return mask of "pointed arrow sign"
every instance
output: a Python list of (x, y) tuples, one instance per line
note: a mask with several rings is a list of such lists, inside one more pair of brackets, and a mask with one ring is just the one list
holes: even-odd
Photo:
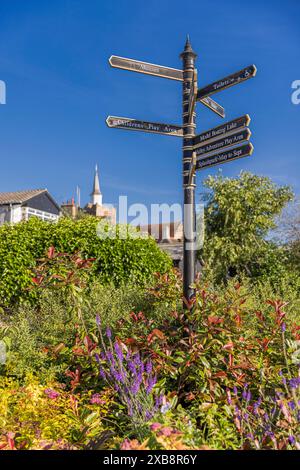
[(136, 72), (152, 75), (179, 81), (183, 81), (183, 74), (182, 70), (176, 69), (154, 64), (121, 57), (117, 56), (112, 56), (109, 58), (109, 62), (112, 67), (123, 69)]
[(220, 117), (225, 118), (225, 109), (211, 98), (209, 97), (205, 97), (207, 98), (200, 99), (200, 102), (211, 110), (213, 111), (220, 116)]
[(116, 128), (130, 130), (161, 134), (182, 137), (183, 135), (183, 128), (180, 126), (161, 123), (150, 122), (137, 120), (131, 118), (123, 117), (108, 116), (106, 120), (107, 126), (111, 128)]
[(209, 141), (215, 140), (215, 139), (238, 130), (249, 125), (251, 120), (249, 115), (247, 114), (221, 125), (204, 132), (195, 136), (193, 142), (194, 148), (198, 147)]
[(197, 160), (196, 168), (197, 170), (206, 168), (221, 164), (237, 159), (249, 156), (253, 153), (254, 148), (251, 143), (247, 143), (247, 144), (228, 150), (218, 154), (212, 155), (204, 159)]
[(196, 153), (197, 159), (201, 159), (206, 158), (207, 154), (215, 152), (241, 143), (249, 140), (251, 135), (251, 131), (247, 128), (232, 134), (216, 140), (210, 143), (204, 144), (203, 146), (196, 148)]
[(235, 73), (206, 86), (206, 87), (199, 89), (197, 95), (197, 100), (200, 100), (215, 93), (223, 90), (237, 84), (242, 82), (255, 76), (257, 71), (255, 65), (251, 65)]

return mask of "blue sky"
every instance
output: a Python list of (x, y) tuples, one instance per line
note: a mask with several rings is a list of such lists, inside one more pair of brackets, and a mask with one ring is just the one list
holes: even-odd
[[(251, 116), (252, 142), (255, 148), (253, 156), (220, 166), (225, 176), (236, 176), (242, 169), (269, 176), (278, 183), (292, 185), (296, 193), (300, 194), (300, 166), (299, 143), (300, 107), (291, 103), (291, 83), (300, 78), (300, 2), (296, 0), (276, 1), (199, 0), (192, 2), (157, 0), (152, 1), (122, 0), (0, 0), (0, 78), (7, 84), (7, 105), (0, 105), (0, 152), (1, 158), (0, 191), (46, 187), (59, 202), (73, 197), (77, 183), (82, 189), (82, 202), (87, 202), (90, 193), (95, 162), (100, 166), (102, 192), (106, 203), (116, 203), (119, 195), (128, 195), (130, 203), (168, 203), (181, 202), (181, 138), (110, 129), (105, 126), (106, 115), (123, 116), (152, 121), (181, 124), (181, 83), (173, 81), (110, 68), (107, 59), (114, 54), (177, 68), (181, 66), (179, 55), (183, 48), (187, 32), (198, 55), (197, 64), (200, 87), (253, 63), (258, 67), (256, 78), (217, 94), (213, 97), (226, 108), (226, 121), (247, 113)], [(197, 134), (220, 124), (223, 120), (198, 103), (197, 108)], [(218, 168), (198, 172), (197, 198), (201, 190), (201, 181), (209, 174), (216, 174)]]

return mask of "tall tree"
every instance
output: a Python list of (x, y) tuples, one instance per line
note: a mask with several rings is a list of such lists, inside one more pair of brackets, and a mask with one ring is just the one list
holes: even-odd
[(278, 186), (267, 177), (258, 176), (247, 172), (243, 172), (236, 178), (225, 178), (221, 175), (206, 178), (204, 185), (210, 190), (206, 196), (205, 223), (205, 235), (203, 256), (207, 266), (212, 268), (219, 279), (243, 272), (250, 276), (258, 275), (264, 265), (277, 255), (275, 244), (267, 240), (267, 235), (276, 225), (276, 219), (288, 202), (292, 200), (293, 194), (290, 188), (286, 186)]
[(292, 204), (289, 204), (286, 210), (284, 210), (282, 215), (278, 221), (278, 228), (275, 233), (281, 244), (286, 246), (289, 254), (289, 261), (291, 266), (299, 270), (300, 268), (300, 198), (294, 200)]

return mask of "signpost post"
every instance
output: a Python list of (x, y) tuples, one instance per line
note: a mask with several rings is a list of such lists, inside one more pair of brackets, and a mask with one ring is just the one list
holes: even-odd
[(184, 297), (188, 303), (191, 301), (194, 294), (193, 284), (195, 279), (196, 249), (196, 223), (195, 200), (195, 195), (196, 177), (195, 173), (189, 176), (190, 171), (185, 169), (187, 165), (191, 166), (193, 163), (193, 140), (195, 135), (196, 121), (196, 114), (194, 109), (189, 110), (189, 101), (190, 95), (194, 92), (193, 87), (195, 61), (197, 56), (192, 48), (188, 37), (184, 50), (180, 56), (183, 63), (183, 96), (182, 100), (183, 110), (183, 115), (182, 119), (183, 123), (183, 154), (182, 158), (183, 168), (184, 215), (183, 216), (184, 235), (183, 246), (183, 287)]
[(184, 204), (183, 278), (183, 284), (184, 306), (190, 308), (194, 295), (193, 285), (195, 278), (196, 254), (196, 222), (195, 201), (196, 171), (248, 156), (253, 153), (253, 146), (249, 141), (251, 134), (249, 129), (250, 117), (245, 115), (197, 135), (195, 135), (196, 123), (195, 105), (197, 101), (201, 103), (223, 118), (225, 117), (225, 109), (212, 99), (211, 95), (256, 76), (256, 65), (251, 65), (233, 74), (199, 89), (197, 83), (197, 72), (195, 68), (195, 62), (197, 55), (192, 48), (188, 37), (184, 49), (180, 56), (183, 64), (182, 70), (116, 56), (110, 56), (109, 63), (113, 67), (160, 77), (182, 82), (182, 125), (175, 125), (143, 121), (124, 117), (108, 116), (106, 123), (108, 127), (122, 129), (140, 131), (182, 137), (183, 198)]

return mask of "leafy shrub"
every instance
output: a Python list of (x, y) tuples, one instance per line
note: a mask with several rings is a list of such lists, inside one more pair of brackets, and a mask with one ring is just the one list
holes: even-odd
[[(280, 383), (279, 371), (287, 365), (293, 373), (297, 373), (295, 361), (300, 335), (300, 325), (288, 316), (285, 310), (287, 304), (281, 300), (264, 299), (257, 310), (257, 301), (252, 299), (251, 293), (237, 283), (217, 292), (208, 286), (197, 286), (197, 295), (188, 312), (174, 311), (160, 324), (143, 315), (132, 316), (120, 324), (120, 330), (124, 343), (140, 350), (145, 357), (150, 357), (155, 365), (158, 376), (163, 379), (157, 383), (178, 396), (178, 401), (197, 421), (197, 426), (202, 436), (202, 442), (217, 448), (238, 448), (241, 444), (239, 435), (235, 429), (232, 413), (226, 399), (228, 391), (241, 390), (248, 383), (254, 396), (258, 397), (261, 390), (269, 397)], [(160, 290), (154, 290), (156, 303), (160, 295), (163, 303), (165, 291), (170, 289), (162, 285)], [(288, 331), (283, 339), (282, 332), (286, 327), (288, 323)]]
[[(56, 256), (53, 250), (38, 268), (34, 291), (42, 292), (35, 306), (20, 306), (15, 314), (3, 316), (2, 335), (10, 346), (7, 365), (2, 367), (3, 400), (4, 432), (1, 445), (31, 448), (37, 448), (50, 445), (54, 448), (86, 448), (183, 449), (236, 449), (258, 447), (249, 434), (260, 436), (259, 448), (272, 448), (259, 421), (252, 416), (255, 404), (262, 398), (259, 413), (273, 417), (274, 392), (285, 393), (276, 404), (276, 417), (271, 423), (277, 448), (295, 448), (298, 438), (298, 413), (282, 414), (287, 406), (296, 408), (299, 400), (282, 388), (282, 370), (289, 384), (298, 386), (300, 323), (296, 313), (298, 299), (293, 289), (288, 294), (291, 305), (279, 299), (271, 284), (265, 286), (245, 281), (244, 285), (232, 280), (225, 285), (216, 286), (200, 279), (196, 282), (196, 298), (183, 311), (180, 276), (176, 273), (156, 275), (156, 283), (146, 290), (132, 286), (128, 289), (101, 286), (97, 280), (86, 286), (84, 270), (68, 272), (74, 262), (82, 267), (79, 256)], [(99, 404), (107, 390), (110, 395), (109, 416), (97, 415), (91, 430), (84, 420), (91, 414), (90, 405)], [(35, 391), (32, 395), (50, 400), (49, 414), (39, 409), (39, 401), (35, 402), (36, 412), (32, 408), (31, 385)], [(80, 412), (72, 425), (67, 421), (73, 413), (70, 409), (70, 397), (76, 398)], [(44, 440), (31, 434), (34, 412)], [(252, 429), (236, 426), (240, 414), (250, 420)], [(149, 412), (155, 403), (155, 395), (162, 400), (153, 416)], [(56, 263), (63, 258), (63, 269), (57, 279)], [(28, 421), (22, 412), (24, 406), (23, 391), (27, 397), (25, 409), (30, 411)], [(126, 370), (127, 382), (120, 388), (122, 368)], [(127, 388), (134, 392), (135, 381), (137, 394), (127, 400)], [(251, 400), (241, 400), (246, 391), (251, 393)], [(57, 421), (70, 430), (60, 431), (56, 425)], [(95, 319), (97, 312), (103, 321), (97, 325)], [(96, 360), (97, 356), (101, 366), (101, 376)], [(147, 394), (150, 378), (152, 390)], [(21, 436), (16, 430), (21, 426)], [(109, 339), (113, 333), (114, 343)], [(131, 375), (133, 365), (137, 368)], [(61, 402), (66, 414), (59, 406)]]
[(90, 441), (101, 436), (104, 437), (104, 431), (106, 427), (103, 420), (109, 413), (112, 402), (111, 393), (107, 390), (97, 395), (88, 392), (80, 394), (75, 394), (65, 391), (61, 384), (49, 383), (48, 386), (42, 385), (32, 376), (28, 376), (23, 387), (16, 381), (9, 379), (2, 379), (0, 383), (0, 449), (4, 450), (21, 449), (72, 449), (83, 448), (88, 445)]
[[(69, 366), (70, 359), (69, 347), (74, 347), (79, 335), (81, 339), (87, 334), (81, 325), (79, 332), (78, 300), (70, 294), (69, 296), (61, 283), (59, 288), (50, 287), (40, 290), (38, 305), (21, 305), (12, 310), (13, 314), (0, 316), (0, 340), (4, 340), (7, 346), (7, 363), (0, 367), (0, 372), (21, 378), (27, 373), (31, 372), (39, 375), (40, 381), (43, 382), (51, 377), (62, 377)], [(149, 311), (150, 307), (147, 292), (136, 286), (124, 286), (116, 287), (112, 285), (104, 286), (95, 279), (80, 295), (80, 306), (82, 318), (88, 332), (95, 327), (95, 318), (98, 313), (101, 317), (105, 329), (108, 325), (113, 328), (117, 327), (118, 322), (125, 318), (133, 311)]]
[(0, 302), (4, 307), (8, 307), (16, 301), (32, 298), (32, 293), (26, 290), (30, 285), (33, 270), (38, 259), (44, 256), (49, 247), (53, 246), (58, 252), (71, 254), (79, 251), (84, 258), (96, 258), (91, 276), (99, 279), (103, 284), (112, 283), (119, 285), (131, 282), (140, 285), (144, 285), (152, 279), (155, 272), (167, 272), (171, 266), (171, 259), (159, 249), (154, 239), (130, 238), (121, 239), (119, 235), (122, 230), (122, 237), (127, 230), (127, 227), (116, 226), (117, 231), (115, 239), (106, 238), (102, 239), (97, 236), (97, 225), (100, 221), (92, 216), (76, 221), (65, 218), (60, 219), (58, 223), (54, 224), (33, 218), (26, 222), (22, 222), (13, 226), (7, 225), (0, 228)]

